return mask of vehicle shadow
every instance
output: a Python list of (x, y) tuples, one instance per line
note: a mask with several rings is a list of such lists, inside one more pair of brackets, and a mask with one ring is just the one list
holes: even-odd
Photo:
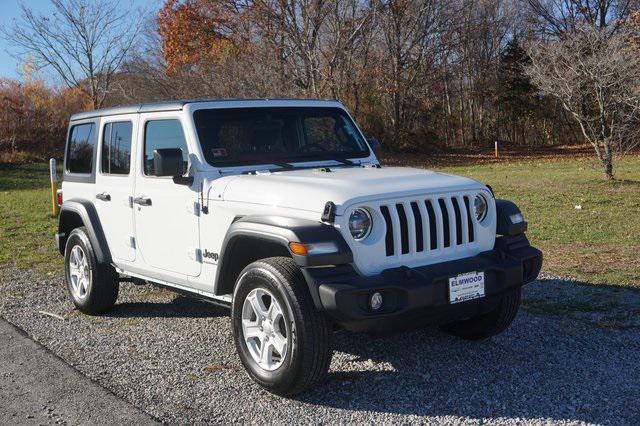
[[(343, 409), (418, 416), (465, 416), (476, 418), (506, 417), (516, 419), (569, 420), (602, 423), (638, 423), (640, 419), (640, 357), (640, 327), (634, 323), (615, 323), (601, 322), (608, 312), (631, 309), (629, 316), (637, 318), (640, 296), (639, 292), (618, 288), (587, 286), (571, 281), (542, 279), (526, 287), (523, 298), (523, 307), (511, 328), (501, 335), (483, 342), (467, 342), (448, 336), (435, 329), (427, 329), (374, 340), (360, 334), (341, 332), (336, 335), (336, 352), (329, 380), (322, 386), (302, 395), (298, 399), (310, 404)], [(547, 301), (553, 309), (540, 309)], [(528, 304), (532, 300), (536, 301), (532, 310)], [(625, 302), (620, 307), (611, 301)], [(592, 322), (587, 315), (594, 314)]]
[(113, 310), (109, 311), (108, 316), (116, 318), (205, 318), (229, 316), (229, 309), (201, 299), (176, 295), (170, 300), (142, 302), (138, 301), (130, 301), (120, 302), (116, 304)]

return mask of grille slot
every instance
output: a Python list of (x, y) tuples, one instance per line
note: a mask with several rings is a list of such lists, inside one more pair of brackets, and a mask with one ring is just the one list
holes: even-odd
[(418, 206), (417, 202), (410, 202), (414, 218), (416, 233), (416, 251), (421, 253), (424, 249), (424, 239), (422, 221), (422, 215)]
[(469, 242), (471, 242), (475, 241), (474, 229), (471, 215), (471, 211), (469, 198), (468, 196), (464, 196), (464, 203), (466, 210), (468, 228)]
[(385, 236), (386, 256), (394, 256), (394, 234), (392, 222), (390, 215), (389, 210), (387, 206), (381, 206), (380, 209), (385, 221), (387, 231)]
[(430, 243), (430, 250), (436, 250), (438, 246), (438, 231), (436, 217), (432, 202), (429, 200), (425, 202), (427, 207), (429, 219)]
[(396, 204), (396, 207), (400, 223), (401, 245), (401, 253), (405, 254), (409, 252), (409, 236), (407, 220), (406, 214), (404, 208), (403, 204)]
[(449, 212), (446, 205), (444, 199), (440, 198), (438, 201), (439, 206), (442, 213), (443, 227), (444, 247), (449, 247), (451, 244), (451, 235), (449, 219)]
[(459, 204), (458, 206), (458, 201), (456, 198), (452, 198), (452, 202), (454, 210), (455, 220), (456, 242), (457, 245), (461, 245), (463, 240), (462, 229), (462, 219)]
[(472, 195), (453, 195), (422, 199), (416, 199), (380, 205), (379, 209), (384, 219), (386, 226), (385, 245), (387, 257), (401, 257), (419, 254), (427, 254), (433, 251), (454, 250), (459, 247), (476, 241), (476, 224), (472, 216), (471, 205)]

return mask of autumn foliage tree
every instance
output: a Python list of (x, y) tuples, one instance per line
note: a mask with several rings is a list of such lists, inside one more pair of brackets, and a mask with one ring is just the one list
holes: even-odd
[(43, 159), (49, 156), (59, 156), (63, 149), (69, 114), (84, 110), (88, 107), (86, 99), (80, 90), (74, 89), (53, 90), (38, 80), (28, 80), (23, 82), (7, 79), (0, 79), (0, 154), (4, 160), (19, 161)]
[(233, 47), (234, 43), (240, 41), (236, 36), (241, 14), (238, 4), (234, 1), (216, 0), (167, 0), (159, 12), (156, 19), (159, 34), (162, 41), (162, 52), (167, 64), (167, 70), (168, 74), (174, 74), (181, 68), (199, 64), (205, 65), (218, 59), (221, 53), (225, 50)]

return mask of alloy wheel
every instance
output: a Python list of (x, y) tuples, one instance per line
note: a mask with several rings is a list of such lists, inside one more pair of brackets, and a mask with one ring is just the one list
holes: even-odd
[(90, 291), (91, 285), (92, 274), (86, 254), (81, 246), (75, 245), (72, 249), (69, 258), (69, 272), (72, 292), (75, 298), (79, 300), (85, 299)]
[(263, 288), (257, 288), (248, 293), (244, 301), (242, 312), (242, 329), (245, 344), (254, 361), (264, 370), (273, 371), (279, 368), (284, 361), (288, 348), (289, 327), (285, 318), (282, 307), (271, 292)]

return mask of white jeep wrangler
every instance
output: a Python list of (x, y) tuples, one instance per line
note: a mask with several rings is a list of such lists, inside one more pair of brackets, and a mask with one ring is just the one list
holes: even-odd
[(380, 167), (373, 150), (379, 143), (366, 139), (344, 107), (337, 101), (297, 100), (215, 100), (211, 101), (180, 101), (105, 109), (72, 115), (66, 145), (57, 246), (65, 261), (65, 278), (74, 305), (83, 312), (96, 315), (114, 307), (121, 281), (147, 282), (230, 306), (233, 332), (238, 354), (249, 375), (263, 387), (277, 394), (290, 395), (323, 381), (331, 362), (333, 333), (339, 328), (377, 334), (437, 323), (445, 331), (466, 339), (482, 339), (504, 331), (514, 319), (519, 305), (521, 285), (537, 278), (543, 257), (525, 238), (526, 223), (514, 203), (495, 199), (491, 188), (471, 179), (411, 168)]

